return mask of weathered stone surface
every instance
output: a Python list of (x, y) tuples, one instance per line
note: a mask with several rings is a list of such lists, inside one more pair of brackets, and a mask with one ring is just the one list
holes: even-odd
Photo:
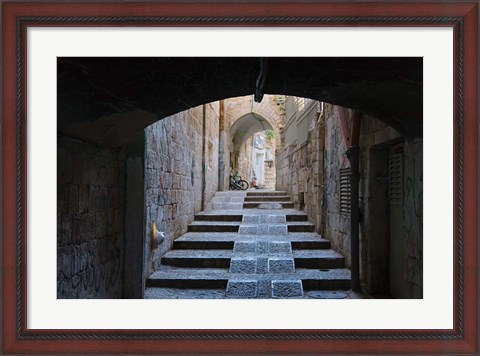
[(280, 223), (285, 224), (286, 222), (286, 215), (267, 215), (267, 222), (271, 224), (274, 223)]
[(255, 225), (240, 225), (239, 230), (239, 234), (249, 235), (253, 235), (257, 234), (257, 226)]
[(268, 273), (268, 258), (264, 257), (258, 257), (257, 260), (257, 273), (260, 274), (264, 274)]
[(235, 257), (237, 258), (232, 258), (230, 264), (230, 273), (252, 274), (256, 273), (256, 266), (257, 262), (256, 258), (245, 258)]
[(282, 209), (282, 204), (280, 203), (263, 203), (258, 206), (258, 209)]
[(293, 273), (295, 270), (294, 262), (293, 258), (269, 258), (268, 261), (268, 272), (271, 273)]
[(249, 215), (245, 214), (244, 213), (242, 222), (246, 224), (258, 223), (259, 221), (259, 216), (257, 215)]
[(228, 283), (226, 293), (227, 298), (257, 298), (257, 280), (229, 280)]
[(58, 156), (57, 203), (58, 208), (57, 231), (57, 298), (122, 298), (123, 243), (124, 213), (122, 204), (124, 197), (124, 171), (119, 169), (113, 171), (113, 167), (124, 166), (124, 158), (119, 150), (101, 148), (60, 137), (58, 141)]
[(268, 252), (268, 242), (266, 241), (257, 241), (256, 244), (256, 251), (259, 255), (260, 254)]
[(230, 203), (228, 208), (231, 209), (233, 209), (238, 210), (243, 208), (243, 203)]
[(264, 279), (258, 281), (258, 286), (257, 284), (258, 291), (257, 298), (271, 298), (272, 294), (272, 284), (270, 280), (266, 280)]
[[(195, 107), (165, 118), (149, 126), (145, 130), (146, 159), (145, 182), (146, 217), (145, 226), (146, 235), (144, 240), (149, 241), (149, 233), (154, 220), (158, 230), (165, 233), (165, 240), (159, 248), (152, 251), (149, 243), (145, 247), (148, 260), (146, 273), (150, 274), (159, 263), (159, 258), (171, 248), (174, 239), (186, 232), (189, 224), (194, 220), (194, 215), (202, 209), (202, 190), (204, 190), (203, 203), (205, 207), (211, 202), (210, 206), (220, 210), (225, 203), (221, 197), (213, 198), (218, 186), (218, 121), (219, 112), (218, 103), (205, 104), (206, 125), (205, 132), (206, 160), (203, 168), (200, 154), (202, 150), (203, 118), (203, 107)], [(202, 171), (205, 168), (205, 189), (202, 189)]]
[(292, 253), (292, 250), (291, 243), (289, 242), (273, 241), (275, 242), (269, 242), (269, 252), (272, 253)]
[(234, 253), (242, 253), (255, 252), (256, 250), (256, 243), (253, 241), (247, 241), (249, 242), (243, 241), (236, 241), (234, 245)]
[(265, 224), (259, 224), (257, 228), (257, 232), (255, 232), (259, 235), (265, 235), (269, 234), (269, 226)]
[(343, 291), (311, 291), (306, 293), (309, 297), (321, 299), (344, 299), (349, 297), (348, 293)]
[(269, 225), (268, 228), (268, 234), (271, 235), (287, 235), (288, 233), (287, 225)]
[(271, 282), (272, 284), (272, 298), (298, 298), (303, 297), (303, 288), (301, 280), (282, 281), (284, 280), (275, 280)]

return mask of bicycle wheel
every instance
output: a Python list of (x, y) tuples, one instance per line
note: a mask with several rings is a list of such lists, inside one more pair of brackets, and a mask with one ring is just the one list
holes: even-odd
[(241, 190), (247, 190), (249, 187), (249, 183), (245, 180), (239, 180), (238, 183), (240, 187)]

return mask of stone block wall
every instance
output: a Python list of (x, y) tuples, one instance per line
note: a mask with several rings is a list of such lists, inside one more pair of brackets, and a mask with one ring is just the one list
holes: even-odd
[[(145, 129), (145, 163), (145, 255), (146, 277), (159, 267), (161, 256), (171, 249), (175, 239), (187, 231), (188, 225), (193, 221), (195, 213), (200, 212), (205, 207), (218, 189), (218, 126), (219, 110), (218, 103), (205, 104), (205, 139), (203, 135), (203, 119), (204, 109), (202, 105), (163, 119)], [(158, 247), (151, 247), (151, 227), (154, 220), (158, 230), (165, 233), (165, 241)], [(201, 159), (205, 151), (205, 160)]]
[(124, 213), (124, 194), (125, 186), (124, 155), (123, 150), (101, 148), (97, 146), (60, 137), (57, 148), (57, 293), (57, 298), (122, 298), (122, 292)]
[(404, 294), (416, 298), (423, 298), (423, 140), (418, 139), (407, 140), (405, 144), (405, 174), (404, 189), (405, 193), (403, 206), (404, 222), (404, 229), (406, 240), (406, 282), (404, 288)]
[(271, 189), (275, 189), (275, 185), (276, 179), (275, 175), (276, 171), (275, 164), (275, 160), (271, 160), (269, 161), (265, 161), (264, 167), (264, 171), (265, 177), (264, 175), (265, 184), (266, 188)]
[(204, 209), (218, 190), (219, 141), (219, 101), (216, 102), (205, 104), (206, 126), (205, 134), (206, 133), (205, 143), (206, 145), (205, 154), (205, 174), (206, 180), (204, 202)]
[(351, 167), (346, 155), (346, 148), (343, 137), (337, 110), (332, 105), (325, 105), (326, 116), (325, 141), (325, 165), (323, 169), (323, 175), (325, 190), (324, 208), (325, 222), (323, 233), (324, 237), (330, 240), (334, 249), (339, 252), (345, 257), (348, 266), (350, 262), (350, 215), (340, 212), (340, 170)]
[(252, 149), (253, 136), (247, 138), (241, 147), (238, 157), (238, 171), (241, 177), (245, 180), (250, 184), (250, 180), (252, 169)]
[[(331, 241), (332, 247), (346, 258), (346, 263), (350, 266), (350, 215), (340, 211), (340, 169), (350, 168), (337, 109), (333, 105), (325, 104), (325, 109), (321, 118), (310, 127), (307, 141), (300, 145), (290, 145), (277, 152), (277, 189), (286, 190), (292, 198), (296, 208), (304, 210), (308, 215), (309, 221), (315, 223), (317, 231)], [(374, 293), (385, 293), (385, 287), (388, 283), (388, 186), (386, 178), (388, 174), (388, 148), (393, 144), (404, 140), (394, 129), (371, 117), (363, 116), (360, 135), (360, 181), (359, 194), (361, 214), (360, 233), (360, 276), (368, 291)], [(423, 228), (423, 200), (422, 139), (406, 139), (404, 145), (404, 188), (403, 207), (405, 242), (405, 258), (404, 298), (422, 298)], [(351, 128), (353, 111), (346, 110), (347, 122)]]
[(277, 150), (276, 155), (276, 189), (287, 191), (295, 205), (295, 208), (306, 212), (310, 221), (314, 223), (318, 232), (322, 231), (323, 221), (323, 163), (324, 127), (322, 117), (312, 128), (308, 133), (308, 140), (300, 145), (288, 145), (282, 150)]

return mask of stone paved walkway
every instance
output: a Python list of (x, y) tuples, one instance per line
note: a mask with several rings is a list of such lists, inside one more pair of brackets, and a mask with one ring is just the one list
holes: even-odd
[(145, 298), (204, 299), (239, 298), (362, 298), (362, 295), (350, 291), (350, 271), (345, 268), (343, 256), (330, 249), (330, 242), (317, 234), (314, 225), (308, 222), (305, 213), (293, 209), (293, 204), (285, 192), (251, 190), (246, 192), (218, 192), (207, 210), (198, 214), (187, 233), (175, 240), (173, 250), (163, 255), (161, 268), (148, 278)]

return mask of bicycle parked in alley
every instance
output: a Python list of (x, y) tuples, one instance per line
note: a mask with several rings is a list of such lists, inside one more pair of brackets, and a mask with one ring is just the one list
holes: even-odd
[(229, 186), (230, 190), (247, 190), (249, 187), (249, 183), (245, 180), (241, 179), (241, 176), (234, 176), (230, 175), (230, 184)]

